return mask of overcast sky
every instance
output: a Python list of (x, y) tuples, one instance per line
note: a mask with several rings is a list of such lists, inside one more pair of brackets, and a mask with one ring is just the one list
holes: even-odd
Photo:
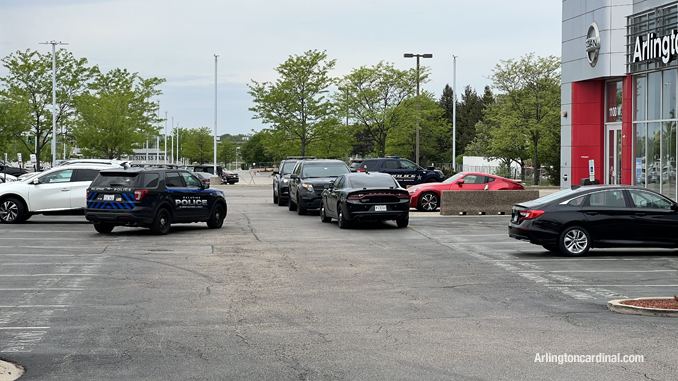
[[(445, 85), (453, 82), (453, 55), (457, 56), (457, 89), (459, 93), (468, 84), (481, 94), (494, 66), (502, 59), (518, 58), (532, 51), (540, 56), (561, 55), (561, 0), (421, 0), (415, 1), (393, 0), (15, 0), (0, 0), (0, 57), (28, 49), (51, 53), (51, 46), (38, 43), (54, 40), (69, 43), (65, 47), (77, 58), (87, 58), (90, 65), (98, 65), (102, 71), (125, 68), (146, 78), (155, 76), (168, 80), (161, 86), (160, 111), (182, 127), (214, 127), (214, 54), (218, 54), (218, 134), (250, 133), (264, 127), (259, 120), (252, 120), (251, 101), (247, 86), (252, 81), (273, 81), (278, 77), (274, 69), (291, 55), (300, 55), (309, 49), (326, 50), (329, 58), (338, 60), (333, 76), (340, 77), (361, 66), (372, 66), (383, 60), (394, 64), (397, 69), (415, 67), (415, 59), (403, 59), (403, 53), (432, 53), (434, 57), (420, 61), (432, 69), (431, 81), (421, 87), (439, 97)], [(0, 66), (0, 76), (6, 76), (7, 70)]]

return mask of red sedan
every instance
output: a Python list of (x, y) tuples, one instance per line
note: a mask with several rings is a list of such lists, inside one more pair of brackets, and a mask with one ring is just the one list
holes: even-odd
[(460, 172), (440, 183), (427, 183), (413, 186), (408, 189), (410, 196), (410, 208), (416, 208), (421, 211), (435, 211), (440, 206), (441, 192), (451, 190), (523, 190), (524, 188), (520, 181), (482, 173), (472, 172)]

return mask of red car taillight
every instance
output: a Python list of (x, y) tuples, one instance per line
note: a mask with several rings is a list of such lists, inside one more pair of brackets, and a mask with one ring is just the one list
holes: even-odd
[(520, 216), (520, 221), (534, 219), (544, 214), (544, 210), (524, 210), (519, 212)]
[(86, 191), (86, 199), (89, 200), (90, 196), (90, 191), (89, 187)]
[(148, 192), (148, 190), (136, 190), (135, 189), (134, 194), (135, 201), (141, 201), (143, 198)]

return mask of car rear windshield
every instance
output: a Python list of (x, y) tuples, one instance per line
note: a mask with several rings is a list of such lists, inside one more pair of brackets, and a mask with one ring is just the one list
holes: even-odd
[(354, 176), (350, 178), (350, 187), (358, 189), (367, 188), (395, 188), (399, 186), (391, 176), (374, 176), (366, 175), (364, 176)]
[(577, 189), (564, 189), (557, 192), (544, 196), (532, 201), (533, 203), (538, 204), (544, 204), (560, 198), (568, 196), (577, 192), (578, 192)]
[(309, 177), (336, 177), (342, 174), (348, 173), (349, 171), (347, 167), (344, 163), (314, 163), (304, 165), (302, 172), (302, 177), (308, 178)]
[(362, 169), (369, 170), (367, 171), (374, 169), (379, 161), (377, 160), (365, 160), (356, 168)]
[(136, 187), (137, 178), (138, 178), (137, 174), (104, 173), (100, 173), (98, 177), (92, 182), (91, 187)]

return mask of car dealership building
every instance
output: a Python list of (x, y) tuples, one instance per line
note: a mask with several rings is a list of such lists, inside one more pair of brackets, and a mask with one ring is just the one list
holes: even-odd
[(628, 0), (563, 0), (562, 53), (561, 171), (562, 175), (561, 185), (564, 189), (592, 177), (605, 184), (630, 184), (652, 188), (678, 201), (678, 189), (676, 185), (676, 140), (678, 69), (678, 1)]

